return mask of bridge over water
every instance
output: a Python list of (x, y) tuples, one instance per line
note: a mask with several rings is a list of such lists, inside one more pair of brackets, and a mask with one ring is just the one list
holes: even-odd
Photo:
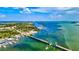
[(64, 51), (71, 51), (71, 50), (64, 47), (57, 44), (53, 45), (46, 40), (34, 37), (35, 36), (28, 36), (28, 37), (33, 39), (44, 43), (56, 48), (58, 48)]

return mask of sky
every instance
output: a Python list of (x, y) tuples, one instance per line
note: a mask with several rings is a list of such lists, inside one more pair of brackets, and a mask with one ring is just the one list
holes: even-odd
[(77, 7), (0, 7), (0, 21), (79, 21), (79, 8)]

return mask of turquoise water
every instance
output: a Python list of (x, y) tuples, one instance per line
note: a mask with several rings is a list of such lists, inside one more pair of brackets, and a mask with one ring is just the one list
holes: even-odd
[[(56, 43), (66, 48), (77, 51), (78, 49), (79, 51), (79, 45), (78, 47), (79, 43), (79, 36), (78, 38), (79, 34), (79, 26), (76, 26), (74, 22), (65, 22), (61, 21), (63, 22), (57, 21), (58, 22), (53, 21), (49, 22), (51, 21), (46, 22), (48, 21), (43, 22), (45, 21), (38, 21), (40, 22), (35, 21), (37, 22), (31, 22), (35, 25), (33, 26), (36, 26), (37, 28), (41, 26), (45, 27), (42, 29), (37, 33), (33, 35), (35, 37), (46, 40), (50, 43), (55, 44)], [(62, 50), (48, 45), (44, 43), (37, 41), (33, 39), (29, 38), (25, 36), (26, 37), (21, 37), (20, 39), (16, 44), (8, 46), (7, 48), (0, 48), (0, 50), (7, 51), (5, 50), (10, 51), (60, 51)], [(48, 49), (45, 48), (48, 47)], [(58, 29), (61, 28), (63, 29)], [(6, 21), (5, 23), (7, 23)]]

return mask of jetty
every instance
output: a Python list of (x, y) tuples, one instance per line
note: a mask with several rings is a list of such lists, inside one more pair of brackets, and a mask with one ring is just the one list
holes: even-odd
[(35, 36), (28, 36), (29, 38), (39, 41), (52, 46), (53, 47), (59, 48), (60, 49), (64, 51), (73, 51), (71, 50), (66, 48), (57, 44), (53, 45), (51, 44), (46, 40), (34, 37)]

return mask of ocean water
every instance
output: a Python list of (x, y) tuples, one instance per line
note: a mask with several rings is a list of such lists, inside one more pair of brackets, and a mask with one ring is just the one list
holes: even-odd
[[(34, 25), (35, 26), (38, 28), (41, 26), (44, 28), (42, 29), (37, 33), (33, 35), (35, 37), (46, 40), (53, 45), (56, 44), (60, 45), (64, 47), (72, 50), (77, 51), (79, 50), (79, 45), (78, 47), (79, 43), (79, 27), (78, 25), (77, 27), (75, 22), (71, 22), (63, 21), (65, 22), (61, 21), (56, 21), (58, 22), (54, 21), (32, 21), (34, 22), (31, 21)], [(25, 36), (23, 37), (21, 37), (19, 41), (15, 44), (11, 45), (6, 48), (0, 48), (1, 51), (62, 51), (62, 50), (48, 45), (46, 44), (35, 40), (27, 37)], [(0, 22), (1, 23), (10, 23), (8, 22)], [(48, 47), (48, 49), (45, 48)]]

